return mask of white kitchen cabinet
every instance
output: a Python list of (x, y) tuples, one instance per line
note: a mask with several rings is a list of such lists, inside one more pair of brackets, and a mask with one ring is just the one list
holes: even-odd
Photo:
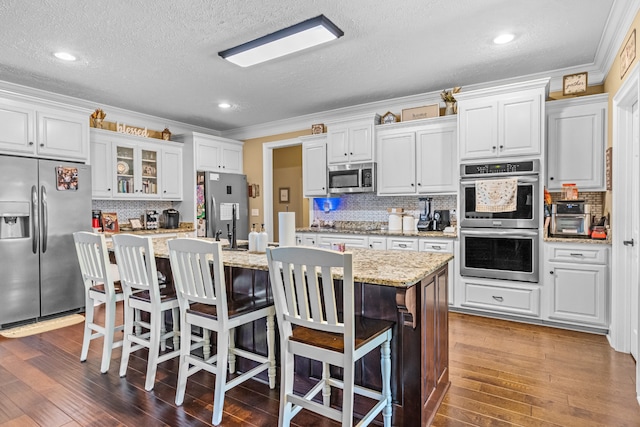
[(0, 153), (27, 155), (37, 157), (87, 162), (89, 153), (89, 113), (83, 109), (75, 109), (71, 107), (61, 107), (22, 102), (18, 100), (0, 98)]
[(183, 180), (182, 144), (168, 141), (157, 143), (151, 139), (98, 129), (91, 129), (92, 198), (97, 199), (128, 199), (151, 200), (155, 199), (182, 200)]
[(193, 145), (193, 162), (196, 171), (207, 171), (225, 173), (243, 173), (243, 142), (230, 139), (194, 132), (184, 134), (176, 135), (174, 140)]
[(550, 320), (588, 326), (608, 327), (609, 305), (609, 274), (608, 270), (609, 248), (602, 245), (588, 244), (545, 243), (545, 285), (548, 289), (549, 297), (548, 316)]
[(407, 237), (389, 236), (387, 239), (387, 250), (401, 250), (418, 251), (419, 247), (418, 238)]
[(183, 167), (182, 151), (181, 147), (175, 147), (163, 146), (161, 150), (161, 186), (161, 198), (171, 200), (181, 200), (183, 193), (183, 174), (182, 165)]
[(546, 103), (547, 125), (547, 188), (551, 191), (559, 191), (564, 183), (575, 183), (580, 190), (597, 191), (605, 191), (605, 156), (607, 127), (608, 94), (601, 94), (548, 102)]
[(541, 154), (544, 123), (543, 118), (544, 102), (548, 92), (549, 78), (534, 81), (507, 85), (495, 88), (484, 89), (456, 94), (458, 106), (458, 123), (460, 159), (465, 160), (504, 157), (537, 156)]
[(327, 161), (329, 165), (336, 164), (371, 162), (375, 160), (374, 151), (374, 125), (379, 123), (379, 115), (369, 116), (355, 117), (347, 120), (329, 123), (327, 125)]
[(319, 233), (317, 237), (317, 246), (321, 248), (332, 249), (332, 244), (337, 243), (344, 243), (346, 248), (368, 248), (367, 236), (363, 235), (347, 234), (339, 234), (329, 233), (323, 234)]
[[(420, 252), (450, 253), (454, 253), (454, 239), (424, 238), (420, 238), (418, 242)], [(449, 305), (454, 305), (455, 274), (455, 258), (448, 262), (448, 301)]]
[(112, 198), (113, 177), (114, 165), (113, 167), (112, 146), (110, 140), (99, 137), (93, 137), (90, 149), (90, 159), (92, 178), (92, 198), (97, 199)]
[(370, 249), (377, 250), (386, 250), (386, 247), (387, 241), (386, 237), (374, 236), (369, 236), (368, 239), (368, 246)]
[(303, 193), (304, 197), (326, 197), (328, 193), (327, 178), (327, 138), (326, 134), (321, 134), (302, 137), (300, 139), (302, 142), (302, 157), (303, 163), (302, 167), (303, 179)]
[(378, 195), (404, 195), (423, 194), (456, 193), (458, 185), (458, 173), (456, 116), (394, 124), (382, 125), (377, 127), (376, 143), (378, 171)]
[(299, 246), (308, 246), (315, 247), (317, 244), (317, 238), (316, 234), (312, 233), (297, 233), (296, 236), (296, 244)]
[(540, 287), (534, 284), (530, 284), (522, 282), (512, 282), (504, 280), (494, 281), (477, 278), (461, 277), (461, 285), (462, 294), (460, 298), (462, 308), (469, 308), (489, 313), (499, 313), (514, 316), (528, 318), (534, 318), (539, 317), (541, 313), (540, 294)]

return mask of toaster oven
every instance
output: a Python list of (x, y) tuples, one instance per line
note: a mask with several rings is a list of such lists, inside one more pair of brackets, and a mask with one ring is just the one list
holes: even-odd
[(591, 223), (591, 206), (587, 204), (582, 200), (573, 200), (569, 201), (558, 201), (552, 205), (551, 222), (551, 228), (550, 235), (558, 237), (579, 237), (586, 238), (590, 237)]

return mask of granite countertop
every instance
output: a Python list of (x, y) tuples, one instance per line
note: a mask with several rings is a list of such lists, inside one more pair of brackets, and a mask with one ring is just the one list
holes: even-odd
[[(349, 251), (353, 253), (353, 263), (354, 281), (396, 287), (410, 287), (447, 264), (453, 258), (453, 254), (389, 250), (375, 250), (354, 248)], [(268, 270), (266, 255), (262, 253), (256, 253), (245, 251), (223, 251), (223, 262), (225, 266), (262, 270)], [(170, 238), (156, 237), (152, 239), (156, 257), (168, 258), (168, 251), (167, 242)], [(337, 279), (343, 278), (341, 269), (335, 269), (334, 274)], [(213, 238), (199, 238), (203, 240), (213, 241)]]
[(565, 243), (584, 244), (588, 244), (611, 245), (611, 235), (608, 235), (606, 239), (577, 238), (567, 237), (552, 237), (548, 236), (544, 237), (544, 242), (556, 243), (558, 242)]
[[(118, 232), (122, 233), (138, 235), (145, 235), (166, 234), (187, 233), (196, 231), (193, 225), (182, 225), (178, 228), (171, 229), (163, 228), (145, 230), (130, 230), (122, 229)], [(104, 236), (109, 237), (118, 233), (108, 232), (104, 232)]]
[(424, 231), (410, 232), (392, 231), (376, 229), (363, 229), (341, 228), (313, 227), (308, 227), (304, 228), (297, 228), (295, 232), (308, 233), (340, 234), (369, 235), (403, 237), (417, 237), (422, 238), (426, 237), (443, 238), (447, 238), (454, 239), (458, 237), (457, 232), (447, 233), (440, 231)]

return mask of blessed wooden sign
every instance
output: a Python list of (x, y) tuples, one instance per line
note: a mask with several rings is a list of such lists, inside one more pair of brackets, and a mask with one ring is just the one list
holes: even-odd
[(117, 132), (127, 134), (139, 136), (144, 137), (149, 137), (149, 134), (146, 127), (144, 128), (136, 127), (132, 126), (128, 126), (122, 123), (117, 122), (116, 129)]

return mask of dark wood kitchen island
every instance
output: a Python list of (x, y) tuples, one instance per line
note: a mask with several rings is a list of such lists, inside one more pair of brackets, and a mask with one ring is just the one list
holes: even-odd
[[(447, 264), (452, 258), (451, 254), (402, 251), (379, 251), (364, 249), (352, 249), (356, 311), (367, 317), (396, 321), (391, 346), (392, 372), (393, 426), (416, 426), (419, 419), (422, 427), (430, 424), (449, 386), (448, 359), (448, 306), (447, 297), (448, 271)], [(263, 293), (271, 294), (266, 255), (239, 251), (224, 251), (223, 255), (228, 289), (230, 294)], [(356, 383), (381, 390), (380, 377), (380, 358), (378, 352), (372, 352), (358, 363), (356, 370)], [(262, 324), (255, 324), (237, 332), (236, 345), (256, 350), (266, 354), (265, 329)], [(296, 369), (296, 390), (306, 391), (321, 374), (321, 367), (319, 363), (307, 361), (309, 363), (298, 363)], [(172, 281), (166, 238), (153, 238), (159, 272), (166, 274), (168, 283)], [(357, 403), (367, 404), (366, 399), (356, 400), (355, 413), (366, 413), (365, 406), (359, 408)], [(339, 270), (334, 278), (338, 293), (342, 283)]]

